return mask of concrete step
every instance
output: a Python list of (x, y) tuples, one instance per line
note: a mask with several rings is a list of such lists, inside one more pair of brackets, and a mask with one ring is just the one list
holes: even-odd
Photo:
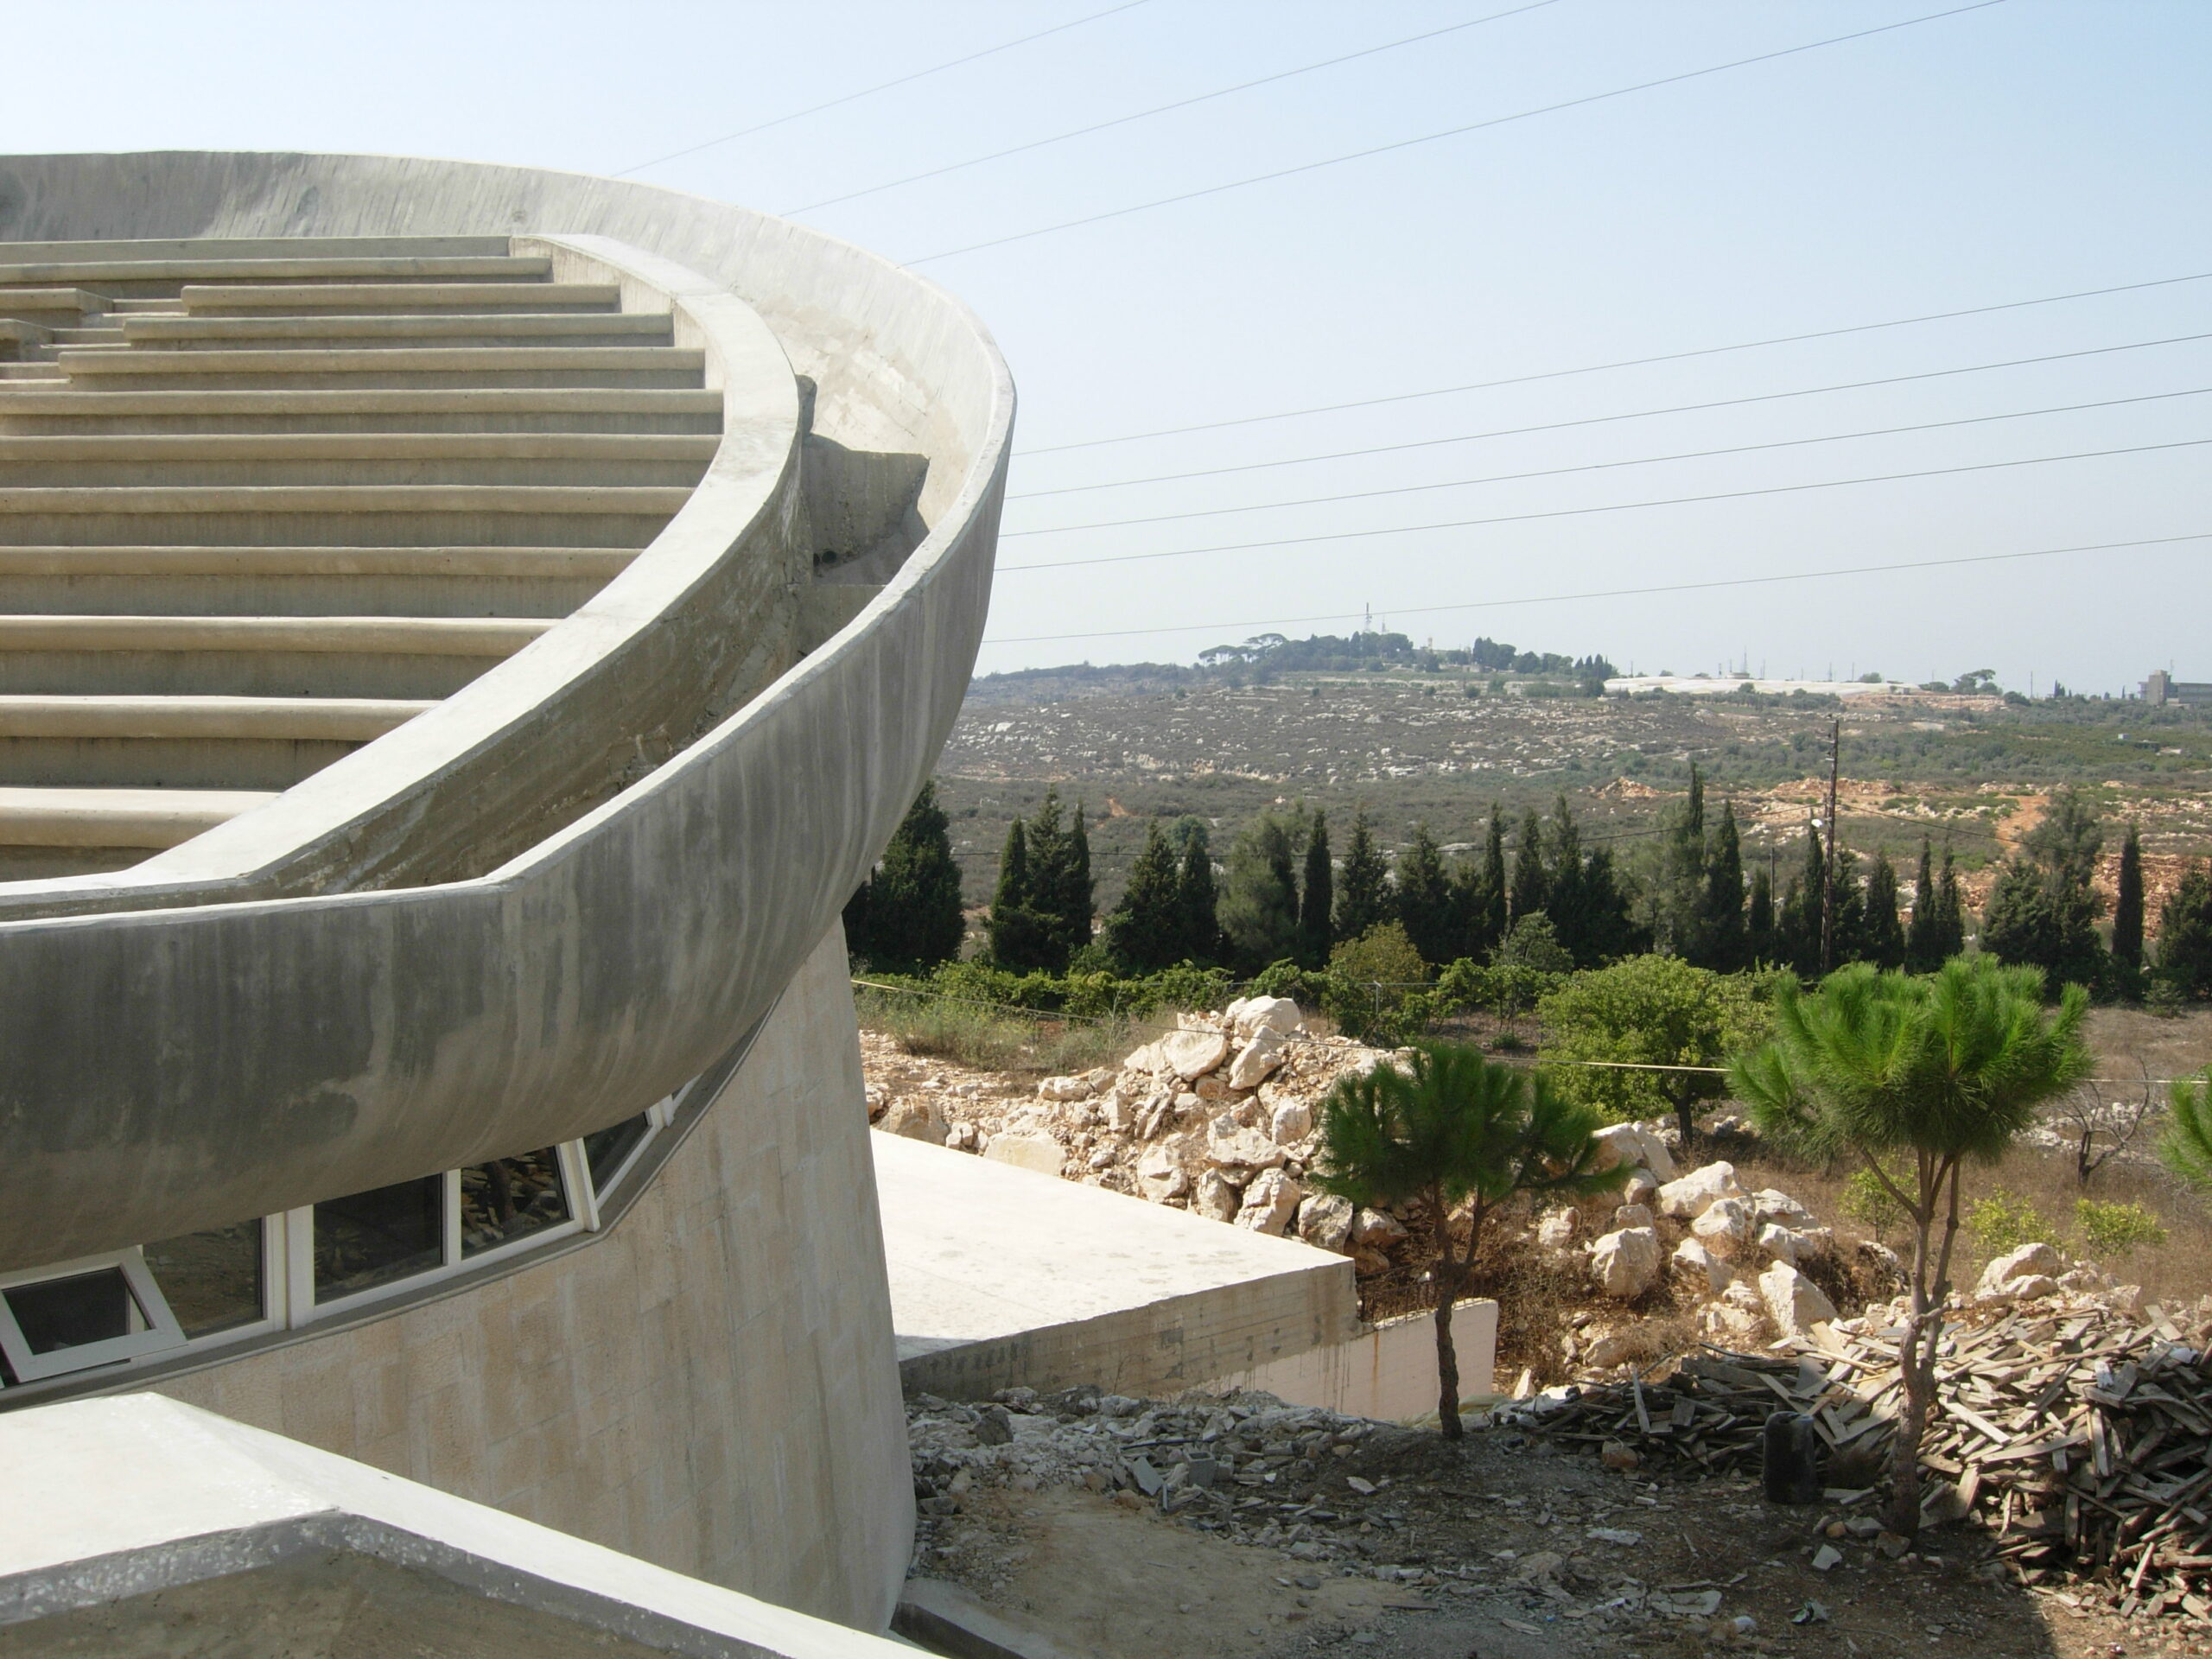
[(155, 389), (350, 388), (574, 387), (697, 387), (703, 375), (704, 352), (670, 346), (582, 347), (520, 345), (506, 347), (411, 347), (359, 350), (269, 348), (255, 350), (62, 347), (54, 355), (72, 382), (92, 390), (118, 384)]
[(0, 386), (0, 433), (264, 432), (613, 432), (720, 433), (722, 397), (719, 391), (696, 388), (345, 388), (98, 391), (71, 389)]
[(365, 315), (137, 315), (125, 317), (118, 329), (97, 331), (116, 343), (200, 348), (266, 343), (290, 346), (343, 341), (385, 347), (416, 345), (490, 347), (523, 341), (548, 341), (574, 347), (669, 343), (673, 322), (668, 314), (579, 312), (475, 314), (463, 312), (429, 315), (404, 312)]
[(228, 696), (0, 695), (0, 785), (19, 787), (111, 787), (280, 791), (436, 704), (423, 699)]
[(512, 251), (512, 240), (505, 235), (137, 238), (94, 240), (0, 242), (0, 254), (18, 262), (141, 261), (160, 259), (257, 259), (294, 257), (487, 257), (505, 256)]
[(688, 487), (620, 486), (367, 485), (364, 486), (48, 488), (0, 487), (0, 545), (291, 545), (302, 544), (447, 545), (646, 546), (690, 496)]
[(447, 697), (555, 626), (551, 620), (350, 616), (309, 617), (60, 615), (0, 616), (0, 695), (42, 695), (425, 699)]
[(459, 484), (643, 485), (695, 487), (721, 442), (715, 435), (621, 434), (271, 434), (0, 435), (0, 486), (289, 485)]
[(67, 547), (0, 547), (0, 613), (16, 614), (247, 616), (468, 616), (556, 619), (567, 615), (628, 566), (636, 555), (632, 550), (596, 548)]
[(93, 327), (57, 327), (45, 330), (52, 342), (58, 345), (124, 345), (128, 343), (127, 337), (120, 327), (102, 326)]
[(76, 320), (85, 315), (98, 315), (105, 308), (102, 297), (73, 287), (19, 288), (0, 295), (0, 315), (42, 322)]
[(275, 791), (0, 787), (0, 847), (167, 849), (276, 798)]
[[(176, 296), (185, 284), (234, 283), (303, 285), (307, 283), (543, 283), (550, 278), (552, 261), (542, 257), (489, 256), (429, 257), (360, 257), (326, 256), (228, 258), (194, 254), (164, 257), (41, 261), (0, 260), (0, 296), (10, 288), (79, 287), (108, 297), (165, 297)], [(0, 255), (14, 251), (0, 246)]]
[(0, 361), (0, 381), (67, 385), (67, 377), (53, 360), (27, 360)]
[(547, 283), (521, 286), (503, 283), (376, 284), (270, 284), (251, 286), (184, 285), (168, 308), (208, 316), (335, 311), (350, 315), (392, 310), (413, 315), (434, 309), (451, 309), (485, 315), (564, 311), (620, 312), (621, 291), (617, 284)]

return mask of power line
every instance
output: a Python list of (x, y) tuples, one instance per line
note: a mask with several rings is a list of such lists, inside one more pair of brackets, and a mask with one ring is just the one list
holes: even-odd
[(1775, 450), (1877, 436), (1902, 435), (2064, 413), (2098, 410), (2212, 393), (2212, 386), (1913, 424), (1548, 468), (1255, 504), (1197, 510), (1100, 522), (1002, 531), (1001, 538), (1090, 531), (1344, 502), (1671, 462)]
[(1631, 420), (1718, 410), (2062, 361), (2212, 339), (2210, 332), (1930, 371), (1729, 398), (1360, 448), (1014, 493), (1008, 500), (1032, 499), (1351, 459), (1517, 435), (1526, 435)]
[(1255, 550), (1448, 529), (1459, 529), (1782, 494), (2167, 450), (2212, 443), (2212, 438), (2201, 438), (1844, 479), (1713, 493), (1645, 501), (1579, 506), (1460, 520), (1269, 538), (1257, 541), (1144, 553), (1103, 556), (999, 567), (1001, 573), (1060, 570), (1094, 565), (1144, 562), (1241, 550)]
[[(2091, 552), (2159, 546), (2212, 538), (2212, 531), (2158, 537), (2005, 553), (1910, 561), (1802, 572), (1731, 578), (1434, 605), (1384, 607), (1395, 614), (1427, 614), (1543, 604), (1561, 603), (1924, 570)], [(1347, 612), (1296, 617), (1090, 631), (1048, 635), (986, 638), (984, 645), (1046, 643), (1179, 633), (1214, 633), (1359, 620), (1363, 612)]]
[(990, 239), (906, 260), (910, 266), (933, 262), (1314, 171), (1541, 116), (1694, 79), (1957, 16), (2004, 3), (2005, 0), (1972, 0), (1971, 3), (1934, 13), (1619, 87), (1370, 148)]
[(826, 208), (1154, 117), (1467, 29), (1556, 3), (1556, 0), (1535, 0), (1512, 10), (1473, 19), (1193, 96), (909, 175), (863, 189), (785, 210), (787, 218)]
[(1123, 0), (1122, 3), (913, 73), (653, 158), (607, 175), (617, 178), (625, 177), (668, 162), (835, 108), (1093, 22), (1145, 3), (1148, 0)]
[(2212, 279), (2212, 270), (2056, 295), (1722, 345), (1338, 403), (1021, 449), (1020, 455), (1027, 457), (1274, 422), (1707, 357), (2070, 302)]

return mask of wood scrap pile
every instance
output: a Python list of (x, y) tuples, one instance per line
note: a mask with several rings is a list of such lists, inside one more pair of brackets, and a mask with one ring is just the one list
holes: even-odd
[[(2212, 1306), (2174, 1314), (2154, 1305), (2137, 1313), (2095, 1298), (2056, 1299), (1965, 1309), (1946, 1330), (1938, 1359), (1938, 1404), (1923, 1445), (1927, 1523), (1973, 1516), (1990, 1533), (1993, 1554), (2031, 1585), (2061, 1574), (2100, 1586), (2124, 1614), (2174, 1612), (2212, 1621)], [(1827, 1451), (1829, 1485), (1865, 1486), (1880, 1477), (1902, 1396), (1895, 1329), (1874, 1313), (1817, 1329), (1821, 1341), (1789, 1344), (1791, 1352), (1754, 1355), (1707, 1351), (1686, 1357), (1670, 1378), (1555, 1392), (1520, 1415), (1549, 1438), (1596, 1445), (1619, 1464), (1630, 1459), (1754, 1473), (1764, 1420), (1777, 1408), (1808, 1415)]]

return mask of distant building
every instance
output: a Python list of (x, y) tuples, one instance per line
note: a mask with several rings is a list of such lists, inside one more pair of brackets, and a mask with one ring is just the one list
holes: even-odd
[(2155, 671), (2142, 683), (2142, 698), (2148, 704), (2212, 705), (2212, 683), (2187, 683), (2177, 681), (2164, 671)]

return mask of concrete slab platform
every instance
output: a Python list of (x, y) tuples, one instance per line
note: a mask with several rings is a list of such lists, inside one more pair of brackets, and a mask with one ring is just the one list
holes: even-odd
[(1281, 1361), (1359, 1338), (1353, 1268), (1348, 1258), (1122, 1195), (877, 1131), (873, 1144), (902, 1380), (907, 1387), (952, 1397), (979, 1397), (1011, 1385), (1049, 1389), (1085, 1383), (1133, 1395), (1159, 1395), (1255, 1372)]

